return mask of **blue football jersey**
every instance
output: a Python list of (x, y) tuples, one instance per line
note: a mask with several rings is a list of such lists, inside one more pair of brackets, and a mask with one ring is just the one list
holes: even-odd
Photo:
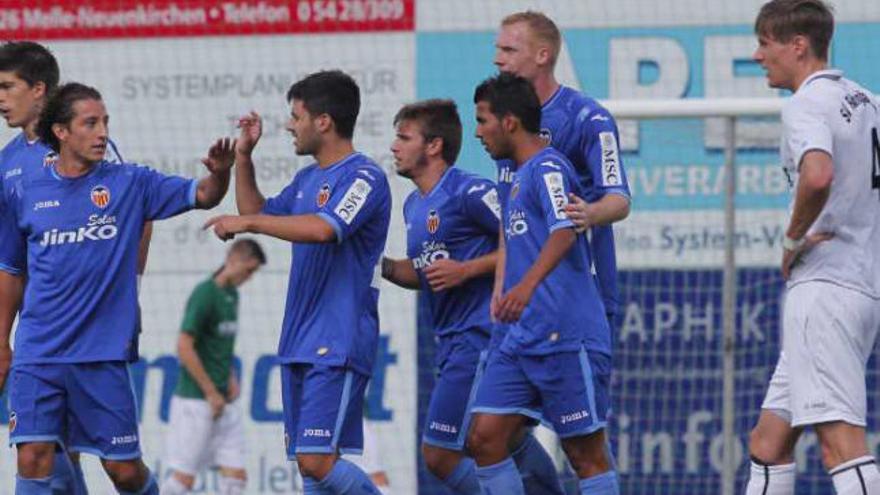
[(12, 273), (27, 272), (28, 281), (15, 339), (15, 363), (74, 363), (133, 359), (137, 348), (138, 309), (136, 283), (138, 245), (145, 222), (170, 217), (192, 208), (195, 204), (197, 181), (163, 175), (150, 169), (130, 164), (112, 164), (103, 160), (82, 177), (68, 178), (58, 175), (53, 165), (23, 176), (15, 185), (4, 210), (0, 230), (9, 241), (0, 246), (0, 267)]
[[(545, 354), (555, 352), (579, 350), (583, 344), (589, 350), (610, 354), (610, 334), (603, 304), (590, 271), (590, 253), (585, 235), (578, 235), (576, 242), (557, 266), (536, 289), (517, 323), (509, 326), (501, 347), (512, 346), (526, 354)], [(565, 156), (553, 148), (547, 147), (522, 165), (516, 172), (503, 213), (502, 223), (505, 227), (506, 258), (504, 280), (504, 293), (518, 284), (538, 258), (541, 250), (551, 234), (558, 229), (574, 227), (564, 211), (569, 192), (581, 193), (576, 174)]]
[[(620, 154), (618, 130), (613, 116), (595, 100), (572, 88), (562, 86), (542, 107), (541, 134), (551, 146), (563, 153), (571, 163), (576, 173), (585, 200), (589, 202), (597, 201), (607, 194), (619, 194), (630, 198), (629, 185)], [(616, 313), (619, 303), (619, 293), (617, 283), (617, 266), (612, 225), (592, 227), (590, 231), (590, 244), (596, 276), (606, 309), (610, 313)], [(515, 164), (509, 160), (498, 161), (499, 197), (503, 205), (515, 172)]]
[(469, 280), (460, 286), (433, 293), (423, 270), (438, 259), (472, 260), (497, 250), (500, 212), (495, 185), (487, 179), (450, 167), (426, 196), (416, 189), (406, 199), (403, 212), (407, 230), (407, 254), (419, 276), (421, 287), (425, 292), (433, 327), (439, 337), (471, 329), (479, 329), (487, 333), (491, 324), (489, 308), (494, 279), (492, 275)]
[(329, 223), (336, 232), (336, 243), (292, 243), (292, 260), (283, 326), (278, 352), (281, 361), (287, 363), (299, 362), (338, 366), (350, 366), (364, 374), (371, 374), (378, 338), (378, 289), (380, 278), (379, 262), (385, 245), (390, 220), (391, 198), (389, 185), (383, 169), (361, 153), (354, 153), (325, 169), (314, 164), (298, 172), (291, 183), (277, 196), (266, 201), (262, 212), (271, 215), (318, 215)]

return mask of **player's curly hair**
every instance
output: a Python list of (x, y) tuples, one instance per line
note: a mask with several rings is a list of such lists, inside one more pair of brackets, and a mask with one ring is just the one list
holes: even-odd
[(102, 101), (102, 97), (99, 91), (92, 87), (76, 82), (70, 82), (59, 87), (51, 93), (44, 107), (41, 112), (37, 126), (37, 136), (49, 147), (56, 152), (60, 152), (60, 143), (52, 128), (56, 124), (69, 125), (75, 116), (74, 105), (77, 101), (86, 100), (93, 100)]
[(525, 78), (508, 73), (503, 73), (485, 80), (476, 88), (474, 95), (474, 103), (487, 102), (491, 113), (500, 119), (507, 115), (511, 115), (519, 119), (524, 129), (529, 132), (536, 134), (540, 132), (541, 114), (541, 103), (531, 83)]
[(394, 118), (393, 122), (396, 127), (401, 121), (411, 121), (416, 122), (420, 125), (421, 135), (426, 142), (437, 138), (442, 139), (443, 145), (441, 153), (444, 161), (449, 165), (454, 165), (460, 151), (462, 140), (462, 126), (455, 102), (448, 99), (429, 99), (406, 105), (400, 109)]
[(828, 50), (834, 30), (834, 21), (832, 8), (821, 0), (772, 0), (763, 5), (755, 21), (754, 31), (759, 36), (767, 36), (779, 42), (785, 43), (795, 36), (801, 35), (809, 40), (811, 49), (814, 55), (821, 60), (828, 60)]

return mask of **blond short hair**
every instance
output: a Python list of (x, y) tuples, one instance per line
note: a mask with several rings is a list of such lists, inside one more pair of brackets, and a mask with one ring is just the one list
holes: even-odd
[(523, 23), (527, 25), (537, 39), (550, 45), (551, 55), (551, 65), (555, 65), (561, 49), (561, 33), (554, 21), (544, 14), (536, 11), (526, 10), (528, 11), (519, 12), (508, 15), (502, 20), (501, 25), (506, 26), (514, 24)]

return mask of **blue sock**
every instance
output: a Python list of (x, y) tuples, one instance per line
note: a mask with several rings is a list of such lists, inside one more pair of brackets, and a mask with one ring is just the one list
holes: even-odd
[(147, 482), (139, 491), (135, 492), (128, 492), (117, 489), (118, 495), (159, 495), (159, 487), (157, 482), (154, 476), (149, 472)]
[(42, 478), (22, 478), (16, 475), (15, 495), (52, 495), (52, 486), (53, 476)]
[(616, 471), (612, 470), (592, 477), (580, 480), (579, 485), (581, 495), (619, 495), (620, 490)]
[(304, 495), (333, 495), (333, 492), (322, 488), (319, 481), (311, 477), (303, 476), (303, 489)]
[(73, 472), (70, 459), (63, 450), (56, 450), (54, 457), (51, 487), (53, 493), (64, 494), (69, 494), (76, 493), (74, 486)]
[(484, 495), (525, 495), (524, 489), (520, 475), (512, 458), (508, 458), (496, 464), (477, 468), (476, 469), (477, 476)]
[(328, 475), (316, 485), (317, 487), (330, 493), (341, 495), (380, 495), (379, 491), (372, 482), (367, 474), (354, 464), (341, 458), (335, 462), (334, 466)]
[(555, 464), (541, 444), (532, 434), (528, 433), (519, 447), (511, 454), (521, 474), (526, 491), (529, 495), (561, 495), (565, 493), (561, 486)]
[(465, 495), (480, 495), (480, 486), (476, 474), (476, 466), (472, 458), (462, 458), (452, 473), (442, 482), (456, 494)]

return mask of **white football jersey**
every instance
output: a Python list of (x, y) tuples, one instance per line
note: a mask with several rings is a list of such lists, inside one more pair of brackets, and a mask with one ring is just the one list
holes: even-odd
[(783, 167), (788, 176), (792, 191), (796, 191), (799, 166), (804, 155), (811, 150), (825, 151), (832, 156), (834, 172), (829, 199), (808, 233), (834, 233), (833, 238), (816, 246), (805, 254), (793, 270), (789, 285), (811, 280), (823, 280), (863, 292), (872, 297), (880, 297), (880, 188), (880, 108), (873, 94), (845, 77), (838, 70), (824, 70), (812, 74), (785, 105), (782, 112), (783, 133), (780, 153)]

